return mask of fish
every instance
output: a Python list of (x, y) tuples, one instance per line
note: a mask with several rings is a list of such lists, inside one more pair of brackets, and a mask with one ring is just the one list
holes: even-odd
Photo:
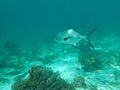
[(86, 48), (95, 49), (95, 48), (92, 43), (90, 39), (90, 38), (94, 31), (96, 31), (98, 28), (98, 26), (97, 26), (94, 28), (85, 35), (82, 35), (74, 30), (75, 29), (69, 29), (65, 31), (58, 33), (55, 39), (56, 42), (58, 43), (67, 44), (73, 46), (74, 48), (81, 49), (85, 48), (84, 49)]

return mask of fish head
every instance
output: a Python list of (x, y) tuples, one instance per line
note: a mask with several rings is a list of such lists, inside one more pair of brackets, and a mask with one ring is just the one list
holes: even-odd
[(73, 30), (74, 29), (71, 29), (58, 33), (58, 35), (57, 35), (55, 40), (56, 42), (65, 44), (74, 45), (80, 41), (81, 39), (81, 35)]

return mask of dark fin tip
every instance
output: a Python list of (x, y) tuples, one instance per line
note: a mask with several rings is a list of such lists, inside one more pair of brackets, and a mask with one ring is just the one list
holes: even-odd
[(89, 44), (91, 48), (95, 50), (95, 48), (89, 38), (87, 38), (88, 42), (88, 44)]
[(95, 28), (93, 28), (89, 33), (88, 31), (87, 37), (90, 37), (95, 30), (99, 28), (97, 25)]

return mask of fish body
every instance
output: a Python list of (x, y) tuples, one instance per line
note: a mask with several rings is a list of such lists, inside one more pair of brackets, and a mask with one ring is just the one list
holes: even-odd
[(85, 49), (86, 46), (91, 48), (94, 49), (95, 49), (91, 42), (89, 38), (91, 35), (98, 27), (96, 27), (90, 31), (86, 36), (84, 36), (77, 32), (73, 29), (71, 29), (58, 33), (58, 35), (56, 37), (55, 41), (59, 43), (71, 45), (72, 46), (78, 48), (84, 47)]
[(83, 36), (76, 32), (72, 29), (69, 29), (69, 30), (62, 32), (61, 32), (57, 35), (56, 40), (58, 43), (68, 44), (71, 45), (75, 45), (76, 44), (81, 40), (85, 38), (85, 36)]

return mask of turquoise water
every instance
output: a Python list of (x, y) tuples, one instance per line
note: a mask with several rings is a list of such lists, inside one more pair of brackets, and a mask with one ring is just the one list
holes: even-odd
[[(77, 90), (119, 90), (120, 86), (120, 72), (119, 74), (120, 68), (120, 54), (119, 56), (120, 50), (119, 48), (120, 44), (119, 42), (120, 38), (120, 0), (10, 0), (1, 0), (0, 3), (0, 90), (10, 90), (13, 86), (15, 82), (19, 82), (19, 80), (28, 80), (29, 74), (28, 72), (32, 66), (43, 66), (51, 69), (54, 73), (59, 71), (60, 78), (62, 78), (66, 83), (70, 84)], [(54, 41), (58, 33), (65, 31), (71, 28), (82, 35), (85, 35), (96, 26), (100, 27), (92, 35), (90, 38), (92, 43), (96, 49), (93, 53), (88, 53), (84, 55), (80, 53), (78, 49), (70, 46), (71, 45), (61, 44)], [(51, 90), (63, 90), (61, 89), (49, 89)], [(41, 88), (38, 88), (34, 90), (41, 90)], [(27, 90), (24, 88), (18, 90)], [(45, 90), (49, 88), (47, 86)], [(13, 90), (17, 90), (14, 87)], [(28, 90), (31, 90), (30, 87)]]

